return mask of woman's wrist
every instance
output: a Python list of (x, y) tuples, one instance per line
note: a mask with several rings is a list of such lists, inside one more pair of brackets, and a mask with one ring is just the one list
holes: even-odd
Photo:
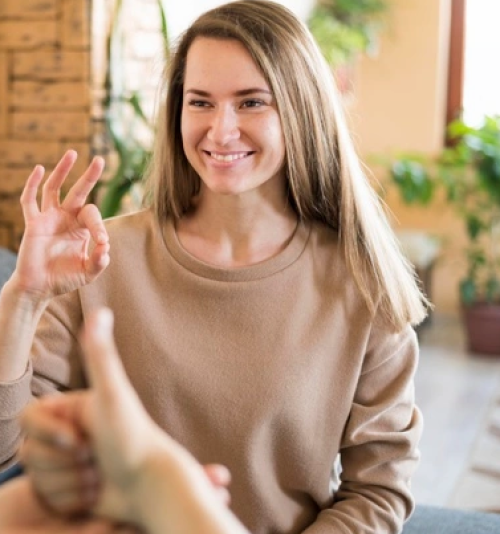
[(49, 299), (41, 298), (41, 296), (24, 290), (19, 285), (14, 275), (3, 286), (0, 298), (0, 382), (8, 383), (19, 379), (25, 373), (28, 362), (34, 334), (41, 315), (49, 303)]
[(9, 306), (13, 306), (20, 307), (29, 313), (33, 313), (38, 315), (42, 313), (49, 303), (51, 299), (51, 297), (41, 292), (29, 288), (19, 280), (19, 279), (15, 270), (11, 277), (5, 283), (2, 289), (2, 300), (7, 299), (9, 302)]

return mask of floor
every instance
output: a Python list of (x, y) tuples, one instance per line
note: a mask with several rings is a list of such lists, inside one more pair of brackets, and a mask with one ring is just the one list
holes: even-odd
[(431, 324), (425, 326), (420, 336), (421, 354), (419, 366), (416, 377), (416, 392), (417, 402), (424, 415), (425, 426), (420, 448), (422, 456), (420, 465), (413, 479), (413, 491), (418, 504), (448, 505), (469, 456), (488, 409), (493, 402), (500, 398), (500, 358), (471, 355), (466, 352), (464, 338), (459, 319), (454, 317), (434, 315)]

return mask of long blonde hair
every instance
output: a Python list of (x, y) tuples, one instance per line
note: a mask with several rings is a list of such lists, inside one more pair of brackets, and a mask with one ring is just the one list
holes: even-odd
[(171, 56), (165, 78), (167, 95), (165, 105), (160, 109), (154, 152), (148, 177), (151, 202), (159, 222), (168, 217), (180, 218), (187, 212), (200, 186), (199, 178), (184, 154), (180, 130), (185, 66), (188, 50), (197, 37), (237, 40), (244, 45), (262, 72), (275, 97), (281, 120), (286, 149), (285, 166), (290, 202), (301, 219), (321, 221), (338, 232), (347, 264), (371, 312), (379, 311), (399, 330), (408, 322), (416, 324), (425, 318), (428, 301), (420, 290), (413, 270), (402, 254), (379, 200), (363, 171), (348, 130), (332, 73), (305, 25), (290, 11), (280, 4), (265, 0), (240, 0), (217, 7), (200, 16), (181, 37)]

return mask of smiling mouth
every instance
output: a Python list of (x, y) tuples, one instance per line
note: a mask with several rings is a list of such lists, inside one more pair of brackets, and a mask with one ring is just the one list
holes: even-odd
[(243, 159), (255, 153), (254, 151), (229, 154), (223, 154), (207, 151), (203, 151), (209, 156), (217, 161), (222, 162), (231, 162)]

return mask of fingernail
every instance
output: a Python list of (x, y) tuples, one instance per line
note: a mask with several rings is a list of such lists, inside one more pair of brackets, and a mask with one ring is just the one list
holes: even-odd
[(104, 166), (105, 162), (104, 158), (103, 158), (100, 156), (94, 156), (93, 161), (95, 163), (99, 163), (99, 165)]

